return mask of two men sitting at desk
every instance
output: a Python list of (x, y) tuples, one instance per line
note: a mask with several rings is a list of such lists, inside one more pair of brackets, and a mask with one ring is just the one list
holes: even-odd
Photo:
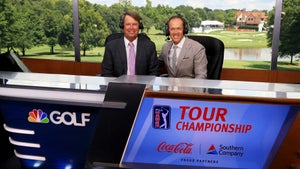
[(160, 64), (165, 64), (169, 77), (199, 78), (204, 79), (207, 77), (207, 60), (204, 47), (199, 43), (185, 36), (188, 32), (188, 25), (184, 18), (177, 16), (171, 17), (166, 24), (166, 36), (170, 36), (172, 41), (168, 41), (163, 45), (160, 56), (158, 58), (157, 56), (155, 44), (146, 36), (139, 35), (139, 30), (144, 28), (141, 22), (141, 18), (136, 12), (126, 12), (121, 17), (119, 26), (123, 29), (124, 35), (119, 38), (107, 42), (105, 49), (104, 57), (102, 63), (102, 76), (107, 76), (118, 77), (122, 75), (151, 75), (158, 76), (160, 72), (159, 67)]

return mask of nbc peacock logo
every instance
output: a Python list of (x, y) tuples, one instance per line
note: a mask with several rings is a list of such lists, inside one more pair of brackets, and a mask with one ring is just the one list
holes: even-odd
[(48, 123), (49, 121), (49, 120), (46, 113), (44, 112), (40, 109), (34, 109), (30, 112), (29, 113), (28, 120), (29, 122), (38, 123)]

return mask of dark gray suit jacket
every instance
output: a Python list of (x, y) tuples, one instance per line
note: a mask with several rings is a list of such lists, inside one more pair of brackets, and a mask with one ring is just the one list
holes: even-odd
[[(124, 36), (110, 41), (106, 44), (104, 56), (102, 63), (102, 70), (101, 75), (108, 77), (118, 77), (127, 74), (127, 61), (126, 50), (124, 40)], [(152, 75), (157, 76), (159, 68), (158, 67), (158, 59), (155, 44), (150, 40), (146, 37), (142, 36), (139, 36), (137, 41), (136, 62), (136, 75)]]

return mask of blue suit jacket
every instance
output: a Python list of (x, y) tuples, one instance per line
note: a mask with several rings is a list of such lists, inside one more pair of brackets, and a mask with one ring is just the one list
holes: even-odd
[[(118, 77), (127, 74), (127, 61), (126, 50), (124, 40), (124, 36), (110, 41), (106, 44), (104, 56), (102, 63), (102, 70), (101, 75), (108, 77)], [(150, 40), (146, 37), (140, 35), (137, 42), (136, 61), (135, 70), (136, 68), (136, 75), (152, 75), (157, 76), (159, 71), (158, 60), (155, 44)]]

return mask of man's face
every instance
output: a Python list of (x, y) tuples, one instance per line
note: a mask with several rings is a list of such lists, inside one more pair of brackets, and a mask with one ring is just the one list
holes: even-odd
[(169, 28), (170, 36), (174, 44), (178, 44), (180, 42), (184, 35), (183, 32), (183, 23), (181, 19), (179, 18), (174, 18), (169, 21)]
[(123, 32), (124, 30), (124, 35), (129, 41), (133, 41), (138, 35), (139, 31), (139, 22), (135, 20), (135, 19), (128, 15), (126, 15), (124, 19), (124, 27)]

